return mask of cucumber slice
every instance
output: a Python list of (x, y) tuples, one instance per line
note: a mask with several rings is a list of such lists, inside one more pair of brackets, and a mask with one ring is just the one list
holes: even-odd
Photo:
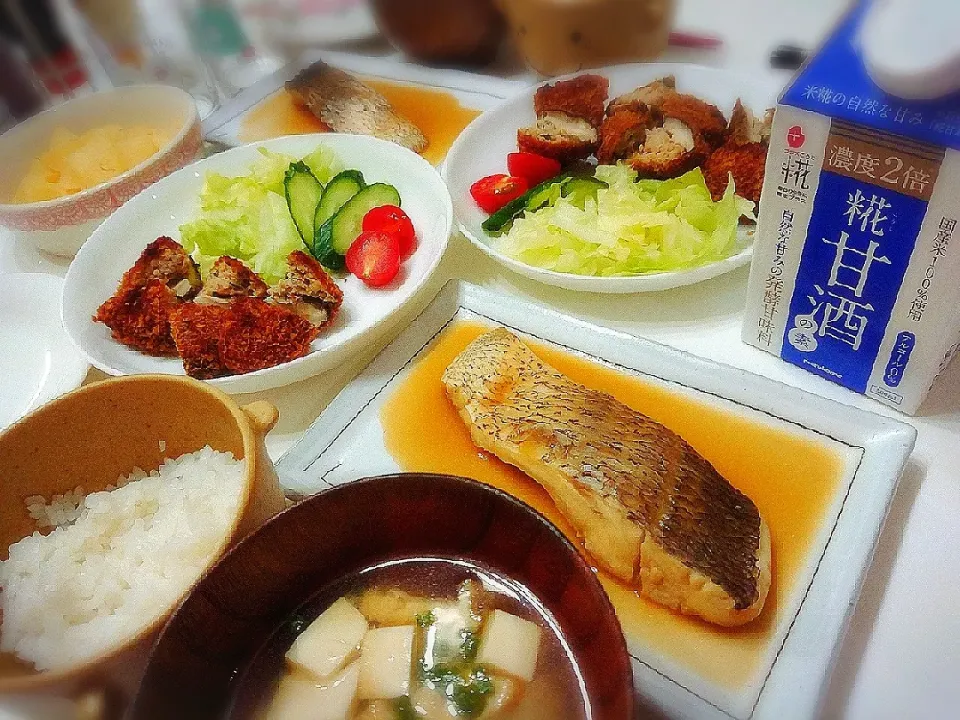
[(326, 187), (317, 206), (313, 223), (315, 229), (319, 229), (324, 223), (335, 215), (345, 203), (366, 186), (362, 174), (356, 170), (344, 170), (333, 178)]
[(306, 164), (298, 160), (290, 165), (284, 176), (284, 191), (289, 210), (301, 237), (308, 246), (312, 241), (314, 234), (314, 219), (317, 207), (323, 192), (323, 186), (312, 173)]
[(344, 255), (334, 250), (332, 240), (332, 231), (333, 223), (331, 218), (317, 228), (314, 238), (311, 250), (313, 255), (323, 266), (332, 271), (341, 272), (345, 269), (345, 259)]
[(394, 205), (399, 206), (401, 201), (398, 191), (391, 185), (383, 183), (376, 183), (363, 188), (347, 201), (330, 221), (332, 225), (332, 249), (344, 256), (354, 241), (361, 234), (363, 218), (371, 209), (385, 205)]
[(565, 173), (547, 180), (536, 186), (523, 195), (513, 200), (487, 218), (482, 224), (482, 228), (487, 232), (493, 235), (501, 235), (516, 218), (528, 211), (534, 211), (554, 202), (560, 197), (560, 189), (571, 177)]

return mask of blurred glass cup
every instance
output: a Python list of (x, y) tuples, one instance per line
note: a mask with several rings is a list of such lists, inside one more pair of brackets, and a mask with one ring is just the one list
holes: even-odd
[(494, 0), (370, 0), (378, 26), (392, 44), (413, 59), (430, 64), (459, 65), (485, 65), (496, 57), (505, 33), (504, 23)]
[(550, 76), (618, 63), (651, 59), (659, 55), (667, 46), (675, 12), (675, 0), (496, 0), (508, 21), (514, 42), (528, 64), (539, 73)]

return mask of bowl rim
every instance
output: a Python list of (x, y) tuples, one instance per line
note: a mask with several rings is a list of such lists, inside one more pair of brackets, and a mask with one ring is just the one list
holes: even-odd
[(116, 87), (77, 97), (49, 108), (27, 119), (0, 136), (0, 143), (13, 140), (32, 123), (52, 117), (82, 103), (90, 103), (106, 95), (122, 96), (133, 95), (149, 91), (166, 93), (184, 102), (185, 118), (178, 131), (157, 151), (130, 169), (103, 182), (70, 195), (29, 203), (0, 202), (0, 213), (13, 214), (58, 209), (84, 200), (97, 193), (102, 192), (140, 174), (161, 159), (168, 155), (183, 143), (192, 130), (200, 121), (195, 102), (190, 94), (176, 86), (153, 83)]
[[(257, 460), (259, 438), (254, 420), (230, 396), (216, 388), (189, 377), (158, 374), (145, 374), (110, 378), (78, 388), (47, 403), (17, 421), (0, 432), (0, 441), (8, 433), (42, 416), (61, 403), (68, 402), (81, 395), (104, 392), (124, 384), (157, 382), (183, 385), (208, 396), (227, 407), (235, 421), (243, 443), (244, 467), (242, 496), (235, 515), (214, 555), (214, 562), (209, 563), (195, 583), (176, 598), (165, 611), (123, 642), (109, 647), (93, 658), (57, 670), (39, 671), (35, 669), (28, 674), (0, 678), (0, 696), (22, 692), (31, 693), (54, 687), (65, 687), (77, 681), (98, 667), (106, 666), (125, 653), (133, 649), (152, 633), (163, 627), (191, 593), (194, 587), (224, 555), (240, 525), (244, 510), (251, 502), (255, 480), (253, 461)], [(0, 614), (0, 631), (2, 631), (2, 614)], [(152, 656), (152, 643), (149, 652)]]
[[(635, 693), (632, 662), (624, 633), (612, 601), (584, 556), (559, 528), (533, 507), (505, 491), (478, 480), (446, 473), (404, 471), (362, 477), (356, 480), (328, 488), (304, 498), (275, 515), (232, 547), (207, 569), (194, 587), (185, 595), (167, 620), (149, 651), (147, 663), (139, 685), (127, 709), (129, 718), (134, 718), (149, 674), (158, 650), (183, 610), (210, 575), (229, 563), (262, 535), (291, 516), (304, 511), (304, 507), (333, 495), (353, 492), (359, 487), (385, 485), (383, 496), (389, 496), (392, 488), (413, 479), (435, 484), (435, 492), (443, 491), (443, 486), (468, 488), (473, 492), (480, 492), (518, 509), (546, 531), (570, 557), (581, 575), (595, 591), (600, 603), (601, 613), (612, 619), (617, 631), (616, 655), (621, 658), (626, 669), (625, 685), (632, 697)], [(508, 578), (512, 578), (511, 573), (493, 568)]]

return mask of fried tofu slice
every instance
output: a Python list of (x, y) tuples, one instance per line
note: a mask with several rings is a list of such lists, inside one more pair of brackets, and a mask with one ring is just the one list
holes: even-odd
[(195, 301), (200, 304), (228, 303), (242, 297), (267, 298), (268, 287), (264, 281), (241, 261), (229, 256), (221, 256), (213, 264)]
[(774, 110), (772, 108), (768, 110), (762, 119), (756, 118), (750, 110), (738, 99), (735, 104), (729, 123), (727, 135), (729, 141), (735, 144), (762, 143), (769, 143)]
[(630, 92), (619, 96), (611, 100), (607, 109), (607, 114), (611, 115), (622, 109), (635, 109), (640, 108), (655, 111), (660, 107), (667, 96), (676, 94), (675, 76), (666, 76)]
[(586, 120), (563, 113), (555, 113), (551, 112), (539, 117), (535, 126), (519, 129), (517, 138), (519, 150), (526, 152), (531, 152), (553, 158), (564, 164), (589, 157), (599, 147), (599, 135), (597, 129)]
[(600, 145), (596, 153), (597, 159), (600, 164), (613, 164), (637, 151), (645, 139), (647, 130), (652, 126), (653, 120), (650, 112), (644, 105), (641, 111), (638, 106), (632, 109), (625, 107), (606, 117), (600, 129)]
[(201, 280), (198, 267), (181, 245), (169, 237), (161, 236), (147, 246), (132, 267), (125, 272), (118, 287), (118, 291), (136, 287), (142, 287), (152, 280), (160, 280), (172, 289), (177, 297), (184, 298), (192, 297), (201, 287)]
[(275, 286), (269, 289), (269, 297), (281, 307), (292, 311), (318, 328), (324, 328), (334, 321), (343, 302), (343, 294), (339, 287), (316, 259), (300, 250), (291, 253), (288, 257), (288, 270), (284, 278)]
[(187, 375), (199, 379), (210, 379), (226, 375), (230, 372), (221, 361), (219, 349), (219, 338), (221, 325), (231, 311), (229, 306), (213, 304), (181, 303), (170, 311), (171, 334)]
[(662, 126), (647, 130), (643, 145), (629, 158), (629, 162), (642, 178), (667, 179), (679, 176), (703, 163), (710, 149), (700, 135), (678, 120), (667, 118)]
[(232, 374), (242, 374), (275, 366), (295, 359), (309, 353), (311, 343), (319, 333), (319, 329), (295, 313), (282, 307), (254, 298), (241, 298), (232, 303), (220, 326), (218, 348), (222, 365)]
[(609, 81), (600, 75), (586, 74), (568, 80), (542, 86), (536, 91), (534, 99), (534, 108), (538, 117), (551, 113), (563, 113), (572, 117), (584, 119), (595, 128), (599, 128), (605, 113), (605, 106), (609, 90)]
[(717, 147), (723, 143), (726, 137), (727, 123), (725, 116), (717, 107), (695, 96), (684, 94), (675, 93), (665, 97), (659, 106), (659, 110), (665, 119), (670, 118), (680, 121), (705, 139), (711, 147)]
[(737, 143), (731, 140), (710, 154), (703, 166), (704, 180), (714, 200), (719, 200), (723, 195), (732, 176), (737, 194), (755, 203), (759, 202), (764, 176), (768, 145), (762, 142)]
[(143, 285), (131, 284), (125, 287), (123, 283), (116, 293), (99, 307), (92, 320), (106, 325), (111, 331), (112, 337), (120, 343), (147, 354), (157, 356), (176, 356), (177, 349), (170, 331), (169, 314), (178, 301), (174, 289), (161, 279), (149, 279)]

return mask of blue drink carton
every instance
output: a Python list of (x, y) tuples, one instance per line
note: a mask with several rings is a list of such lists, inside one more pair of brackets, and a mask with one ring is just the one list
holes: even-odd
[(870, 1), (856, 6), (781, 96), (772, 129), (742, 339), (820, 376), (910, 414), (915, 412), (937, 375), (955, 354), (960, 337), (960, 92), (934, 100), (904, 100), (885, 93), (870, 78), (864, 66), (858, 34)]

